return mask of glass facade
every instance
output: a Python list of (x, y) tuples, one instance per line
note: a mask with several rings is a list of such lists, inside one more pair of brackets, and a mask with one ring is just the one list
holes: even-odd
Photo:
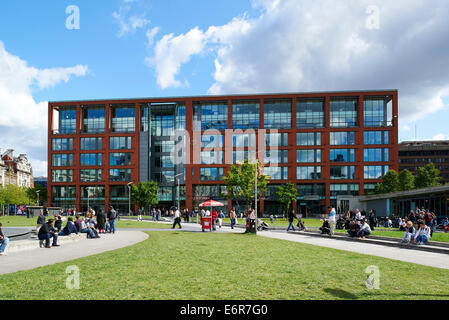
[(353, 132), (331, 132), (330, 135), (330, 144), (333, 145), (355, 145), (355, 133)]
[(224, 169), (222, 168), (200, 168), (200, 180), (203, 181), (221, 181), (223, 176), (223, 173)]
[(154, 173), (154, 177), (155, 181), (160, 182), (158, 183), (170, 184), (174, 183), (175, 177), (174, 179), (175, 173), (176, 172), (171, 170), (169, 171), (164, 171), (156, 172)]
[(156, 153), (170, 153), (174, 152), (175, 148), (175, 142), (172, 140), (162, 140), (164, 141), (159, 140), (154, 142), (154, 149)]
[(114, 186), (115, 185), (111, 186), (110, 187), (110, 200), (113, 201), (129, 201), (129, 191), (128, 186), (124, 185)]
[(105, 188), (102, 186), (81, 186), (81, 198), (82, 200), (87, 202), (87, 200), (92, 201), (104, 201), (105, 199)]
[(130, 166), (131, 164), (131, 160), (132, 154), (130, 153), (110, 153), (109, 158), (109, 165), (112, 166)]
[(321, 150), (319, 149), (312, 149), (310, 150), (297, 150), (297, 163), (317, 163), (321, 162)]
[(111, 183), (112, 182), (127, 182), (131, 181), (131, 176), (132, 170), (130, 169), (110, 169), (110, 174), (109, 174)]
[(347, 195), (358, 196), (359, 194), (359, 184), (331, 184), (330, 187), (330, 192), (331, 198), (334, 198), (341, 195), (343, 196)]
[(331, 166), (330, 169), (330, 179), (336, 180), (340, 179), (344, 180), (355, 179), (355, 167), (353, 166)]
[(59, 114), (59, 134), (76, 134), (76, 121), (77, 119), (76, 114), (76, 110), (73, 106), (72, 108), (61, 107)]
[(80, 181), (83, 182), (98, 182), (102, 181), (102, 170), (100, 169), (84, 169), (80, 170)]
[(201, 148), (219, 148), (223, 147), (223, 135), (201, 135)]
[(102, 106), (84, 106), (82, 111), (83, 115), (83, 128), (82, 133), (105, 133), (105, 109), (104, 105)]
[(297, 146), (317, 146), (321, 145), (321, 133), (319, 132), (313, 132), (309, 133), (298, 133), (296, 134)]
[(95, 138), (81, 138), (81, 150), (87, 151), (102, 150), (102, 139), (101, 137), (97, 137)]
[(368, 149), (364, 149), (364, 161), (367, 162), (388, 162), (389, 160), (389, 149), (387, 148), (372, 148)]
[(337, 128), (358, 127), (358, 106), (357, 99), (350, 98), (342, 99), (333, 98), (330, 102), (330, 127)]
[(232, 119), (232, 129), (260, 129), (260, 109), (259, 102), (251, 101), (239, 101), (237, 102), (233, 102)]
[(355, 149), (330, 149), (330, 162), (355, 162)]
[(288, 150), (266, 150), (265, 153), (264, 163), (267, 164), (288, 163)]
[(380, 179), (388, 172), (389, 168), (389, 166), (364, 166), (364, 179)]
[(135, 105), (112, 105), (111, 110), (111, 132), (117, 133), (130, 132), (135, 132)]
[(319, 166), (304, 166), (300, 167), (297, 167), (297, 179), (300, 180), (320, 180), (321, 178), (321, 167)]
[(100, 153), (94, 153), (90, 154), (80, 154), (80, 165), (83, 166), (101, 166), (102, 164), (102, 154)]
[(290, 129), (292, 120), (292, 105), (291, 101), (280, 100), (276, 101), (268, 100), (264, 102), (264, 129)]
[(288, 146), (288, 133), (266, 133), (265, 136), (265, 147), (283, 147)]
[(288, 178), (288, 167), (265, 167), (264, 170), (264, 174), (265, 174), (269, 176), (269, 180), (287, 180)]
[(232, 137), (233, 147), (243, 148), (244, 147), (256, 147), (256, 135), (254, 134), (234, 134)]
[(372, 98), (364, 100), (364, 127), (381, 127), (387, 125), (387, 108), (385, 98)]
[(312, 99), (308, 100), (297, 100), (297, 128), (324, 128), (324, 100), (320, 99)]
[(208, 103), (196, 103), (194, 107), (194, 131), (203, 131), (212, 129), (219, 130), (223, 130), (228, 129), (228, 104), (225, 102), (212, 102)]
[(368, 131), (364, 132), (364, 144), (367, 145), (379, 145), (383, 144), (387, 145), (389, 141), (389, 132), (387, 131)]
[(76, 199), (76, 187), (74, 186), (53, 186), (52, 189), (52, 197), (54, 201), (75, 201)]
[(201, 159), (201, 164), (223, 164), (223, 151), (201, 151), (200, 157)]
[(151, 113), (151, 132), (152, 136), (174, 136), (175, 121), (175, 117), (173, 111), (167, 110), (166, 111), (157, 109)]
[(73, 180), (73, 170), (52, 170), (52, 182), (72, 182)]
[(72, 151), (73, 149), (73, 139), (71, 138), (63, 138), (61, 139), (52, 139), (52, 151)]
[(57, 167), (69, 167), (73, 165), (73, 154), (53, 154), (52, 157), (52, 166)]
[(233, 164), (236, 164), (240, 162), (244, 162), (245, 160), (254, 161), (256, 158), (256, 151), (233, 151)]
[(115, 150), (130, 150), (132, 147), (132, 137), (110, 137), (110, 149)]
[(174, 156), (157, 156), (155, 159), (155, 167), (158, 168), (173, 168), (175, 167), (174, 160)]

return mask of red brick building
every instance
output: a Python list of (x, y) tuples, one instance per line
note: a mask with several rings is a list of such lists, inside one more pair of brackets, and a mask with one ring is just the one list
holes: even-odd
[(74, 208), (85, 211), (88, 206), (99, 208), (112, 204), (124, 212), (128, 211), (128, 183), (156, 180), (160, 187), (160, 205), (166, 207), (176, 205), (179, 190), (181, 207), (193, 208), (206, 199), (220, 200), (226, 204), (225, 210), (233, 206), (242, 211), (244, 203), (238, 199), (226, 200), (226, 191), (221, 180), (232, 163), (257, 158), (267, 166), (265, 172), (271, 176), (269, 187), (259, 203), (260, 212), (267, 214), (278, 214), (283, 211), (274, 194), (278, 186), (290, 182), (296, 184), (299, 194), (295, 211), (304, 214), (321, 214), (331, 204), (343, 210), (345, 206), (339, 202), (339, 196), (362, 195), (371, 191), (388, 169), (398, 169), (398, 90), (380, 91), (328, 92), (132, 99), (49, 102), (48, 143), (48, 205)]

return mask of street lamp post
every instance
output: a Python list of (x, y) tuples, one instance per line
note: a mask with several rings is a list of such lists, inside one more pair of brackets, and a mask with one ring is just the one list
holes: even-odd
[(132, 182), (131, 182), (127, 184), (129, 193), (129, 211), (128, 216), (131, 216), (131, 185), (134, 183)]
[(87, 187), (87, 213), (89, 210), (89, 202), (90, 194), (89, 190), (90, 192), (90, 187)]
[(179, 178), (176, 177), (183, 175), (183, 173), (179, 173), (181, 174), (175, 175), (175, 177), (177, 181), (177, 195), (178, 209), (180, 212), (180, 199), (179, 195), (180, 187)]
[(37, 206), (39, 206), (39, 196), (40, 190), (36, 190), (37, 198)]

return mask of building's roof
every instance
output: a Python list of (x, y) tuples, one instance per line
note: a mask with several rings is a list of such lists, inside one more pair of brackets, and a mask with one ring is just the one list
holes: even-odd
[(427, 195), (438, 193), (442, 193), (449, 192), (449, 184), (439, 186), (420, 189), (417, 189), (406, 191), (397, 192), (385, 194), (376, 195), (362, 196), (358, 199), (361, 201), (368, 201), (379, 200), (399, 198), (414, 197), (414, 196)]
[(273, 93), (262, 93), (234, 94), (210, 95), (192, 96), (158, 97), (127, 98), (118, 98), (96, 99), (77, 100), (55, 101), (49, 101), (49, 104), (85, 102), (106, 101), (129, 101), (152, 100), (158, 100), (162, 99), (166, 100), (175, 99), (201, 99), (205, 98), (210, 99), (210, 98), (237, 97), (260, 96), (270, 96), (293, 95), (302, 95), (333, 94), (342, 94), (346, 93), (350, 94), (357, 93), (386, 93), (397, 92), (399, 89), (381, 89), (377, 90), (364, 90), (342, 91), (326, 91), (304, 92), (295, 92)]
[(449, 140), (423, 140), (419, 141), (408, 141), (400, 142), (399, 144), (399, 148), (405, 149), (414, 148), (427, 148), (444, 147), (448, 147), (449, 145)]

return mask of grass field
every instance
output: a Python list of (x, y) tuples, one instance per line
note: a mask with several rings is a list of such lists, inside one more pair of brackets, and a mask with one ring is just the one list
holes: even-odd
[[(243, 300), (266, 299), (276, 300), (285, 299), (361, 299), (365, 300), (380, 299), (396, 300), (411, 299), (449, 299), (449, 271), (381, 258), (291, 242), (242, 234), (212, 234), (211, 233), (160, 232), (149, 232), (150, 237), (145, 241), (130, 247), (50, 266), (0, 276), (0, 299), (42, 299), (55, 300), (88, 299), (194, 299), (232, 299)], [(380, 290), (368, 290), (365, 285), (366, 276), (365, 269), (373, 265), (380, 269)], [(67, 267), (75, 264), (80, 270), (80, 290), (67, 290), (65, 284), (68, 276), (65, 271)]]

